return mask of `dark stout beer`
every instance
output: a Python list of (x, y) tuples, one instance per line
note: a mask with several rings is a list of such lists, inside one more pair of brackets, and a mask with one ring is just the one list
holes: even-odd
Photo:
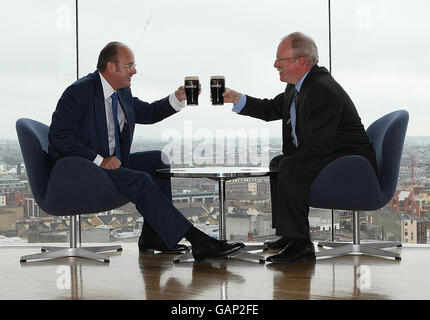
[(223, 76), (212, 76), (210, 80), (211, 93), (212, 101), (212, 105), (223, 105), (224, 103), (224, 97), (221, 95), (224, 93), (225, 89), (225, 77)]
[(195, 76), (188, 76), (190, 77), (185, 77), (184, 85), (186, 93), (187, 105), (198, 105), (199, 85), (199, 77)]

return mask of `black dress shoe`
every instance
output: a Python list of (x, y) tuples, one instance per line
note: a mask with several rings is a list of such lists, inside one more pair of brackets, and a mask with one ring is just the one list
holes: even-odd
[(159, 251), (163, 253), (173, 253), (175, 254), (183, 252), (190, 251), (189, 250), (188, 246), (180, 244), (176, 244), (173, 248), (169, 249), (157, 235), (157, 237), (153, 237), (149, 240), (147, 236), (145, 238), (141, 235), (139, 239), (138, 245), (139, 249), (140, 252), (153, 253), (155, 252), (153, 251)]
[(215, 258), (224, 257), (235, 252), (246, 246), (242, 243), (228, 243), (225, 241), (218, 241), (210, 244), (209, 247), (204, 247), (192, 246), (192, 254), (195, 261), (201, 261), (210, 258)]
[(264, 242), (264, 245), (268, 246), (262, 250), (265, 250), (282, 249), (287, 245), (290, 240), (285, 236), (283, 236), (276, 240), (269, 240)]
[(292, 240), (286, 245), (284, 249), (281, 250), (278, 254), (270, 256), (265, 261), (276, 263), (286, 263), (298, 261), (307, 261), (316, 259), (315, 254), (314, 246), (312, 242), (301, 240)]
[(169, 249), (154, 230), (147, 222), (143, 226), (141, 234), (139, 238), (138, 245), (140, 252), (145, 252), (152, 253), (155, 251), (159, 251), (163, 253), (171, 253), (175, 254), (183, 252), (189, 251), (188, 246), (180, 244), (175, 245), (173, 248)]
[(180, 244), (176, 244), (173, 248), (170, 249), (165, 246), (164, 243), (150, 242), (147, 242), (143, 243), (139, 243), (139, 251), (141, 252), (152, 253), (155, 251), (159, 251), (163, 253), (170, 253), (174, 254), (189, 251), (189, 247), (185, 245)]

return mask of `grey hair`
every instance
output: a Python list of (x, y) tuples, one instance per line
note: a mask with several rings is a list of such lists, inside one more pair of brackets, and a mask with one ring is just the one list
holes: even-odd
[(313, 39), (301, 32), (294, 32), (281, 39), (280, 41), (289, 40), (292, 49), (296, 56), (301, 56), (305, 57), (308, 65), (312, 66), (318, 63), (319, 60), (318, 49)]

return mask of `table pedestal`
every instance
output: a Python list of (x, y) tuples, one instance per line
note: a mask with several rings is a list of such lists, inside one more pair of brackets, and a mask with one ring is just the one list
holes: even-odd
[[(232, 180), (233, 178), (218, 177), (220, 178), (210, 178), (210, 179), (218, 181), (219, 187), (219, 208), (220, 212), (219, 221), (219, 240), (226, 240), (226, 215), (227, 211), (225, 191), (225, 184), (227, 180)], [(265, 262), (265, 257), (261, 255), (255, 254), (247, 251), (260, 250), (266, 247), (263, 245), (259, 246), (247, 246), (226, 257), (229, 258), (237, 258), (242, 259), (257, 260), (263, 263)], [(173, 262), (181, 262), (193, 260), (192, 252), (184, 254), (182, 254), (174, 257)]]

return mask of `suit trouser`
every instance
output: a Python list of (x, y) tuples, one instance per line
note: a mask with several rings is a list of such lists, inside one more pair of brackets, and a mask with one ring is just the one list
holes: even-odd
[(376, 173), (377, 171), (377, 165), (375, 153), (371, 143), (359, 148), (357, 152), (341, 152), (327, 156), (323, 159), (315, 157), (305, 157), (278, 155), (271, 160), (270, 166), (278, 168), (278, 172), (276, 176), (271, 176), (270, 180), (272, 211), (272, 227), (276, 229), (276, 234), (280, 236), (287, 236), (292, 238), (309, 239), (310, 235), (308, 216), (309, 212), (309, 206), (310, 186), (321, 170), (330, 162), (342, 156), (350, 154), (356, 154), (365, 157), (372, 165)]
[(122, 166), (116, 170), (103, 169), (117, 187), (120, 193), (135, 205), (140, 214), (144, 217), (145, 223), (149, 223), (168, 248), (172, 248), (182, 239), (184, 234), (193, 226), (180, 212), (172, 203), (170, 179), (164, 179), (156, 176), (155, 171), (157, 169), (169, 167), (169, 165), (164, 164), (161, 159), (161, 151), (149, 151), (131, 154), (126, 168)]
[(271, 160), (270, 166), (279, 168), (276, 176), (270, 176), (271, 199), (272, 209), (272, 227), (276, 229), (276, 235), (302, 239), (310, 239), (308, 218), (309, 210), (309, 205), (308, 203), (310, 191), (310, 186), (313, 180), (326, 163), (322, 161), (314, 161), (310, 166), (312, 170), (307, 170), (306, 174), (300, 174), (295, 161), (291, 157), (287, 157), (282, 154), (275, 157)]

